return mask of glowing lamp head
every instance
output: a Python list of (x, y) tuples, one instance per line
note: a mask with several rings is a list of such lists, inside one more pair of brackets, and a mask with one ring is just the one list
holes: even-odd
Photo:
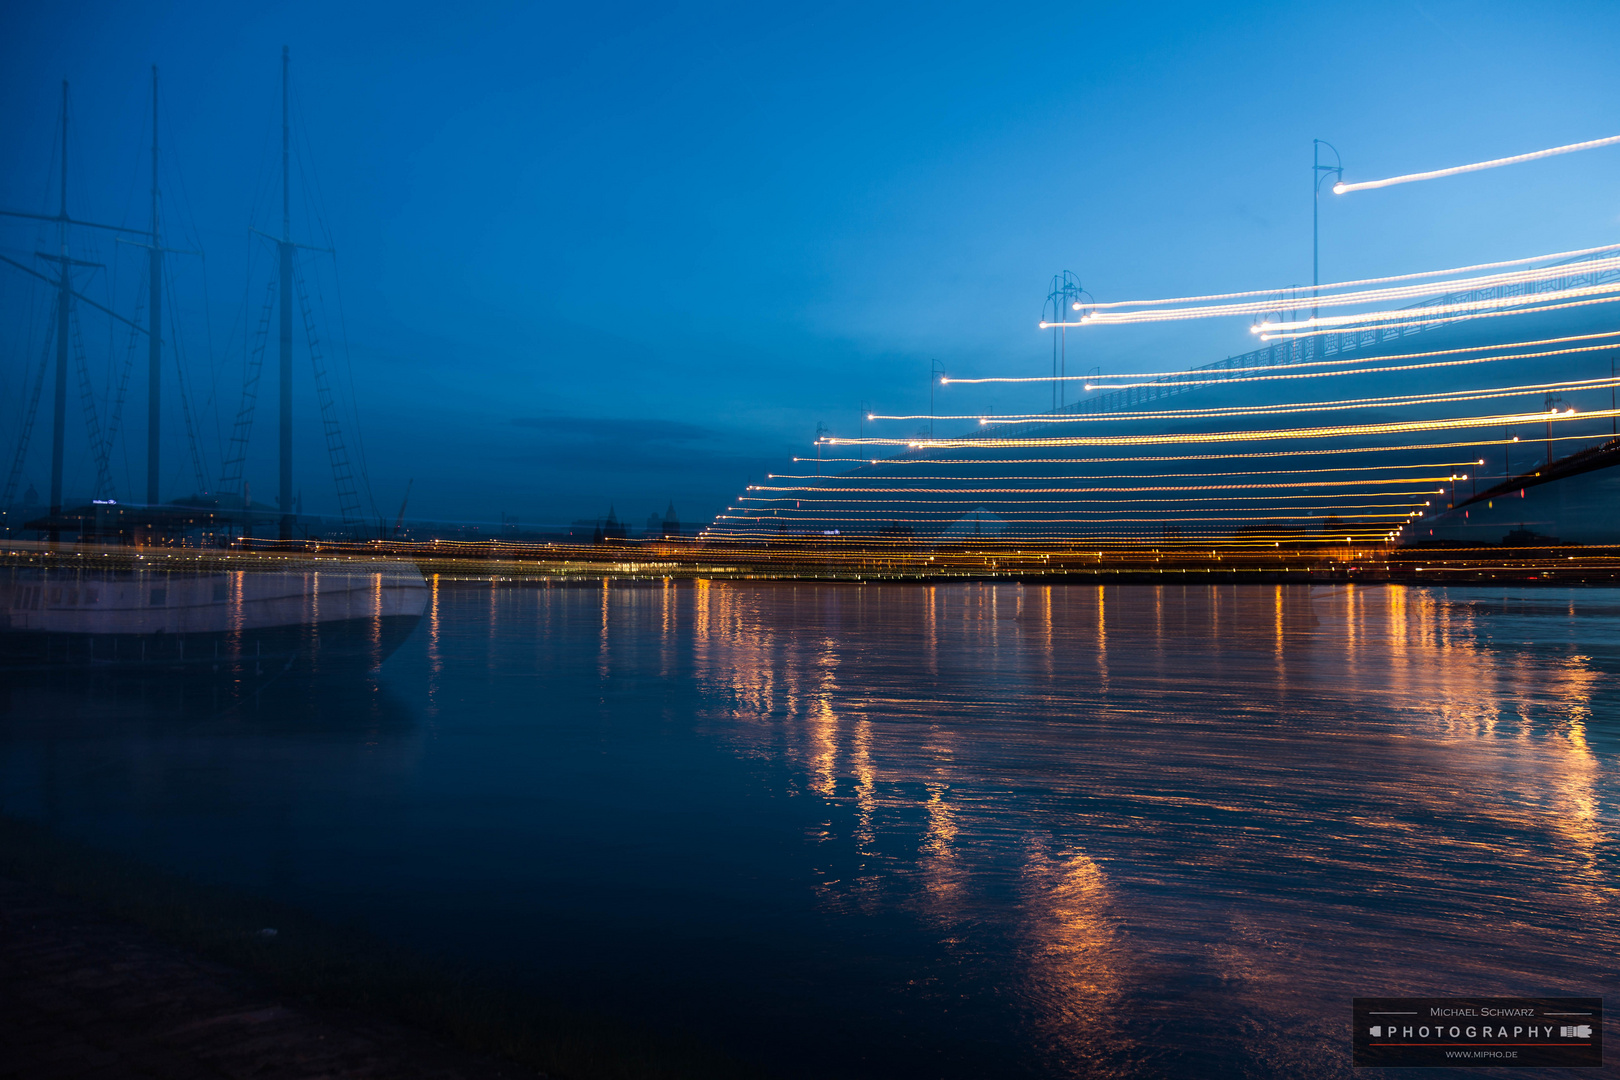
[(1049, 324), (1044, 320), (1039, 323), (1039, 329), (1043, 330), (1049, 327)]
[(1347, 186), (1342, 180), (1335, 183), (1332, 190), (1334, 194), (1343, 194), (1347, 190)]
[(1076, 301), (1072, 303), (1072, 310), (1077, 311), (1081, 310), (1082, 306), (1080, 302)]

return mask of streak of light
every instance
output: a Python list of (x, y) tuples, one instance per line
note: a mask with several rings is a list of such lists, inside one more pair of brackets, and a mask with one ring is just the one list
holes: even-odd
[(1433, 295), (1437, 287), (1443, 285), (1448, 293), (1525, 285), (1580, 274), (1596, 274), (1620, 267), (1620, 256), (1611, 256), (1574, 266), (1566, 263), (1454, 280), (1323, 295), (1319, 292), (1306, 297), (1298, 292), (1238, 303), (1149, 310), (1087, 313), (1076, 320), (1039, 322), (1038, 328), (1071, 327), (1169, 322), (1218, 317), (1251, 316), (1298, 309), (1308, 301), (1311, 309), (1390, 303)]
[[(1068, 458), (978, 458), (894, 457), (871, 459), (842, 459), (874, 465), (917, 466), (939, 464), (966, 464), (992, 466), (1015, 464), (1081, 464), (1135, 462), (1202, 461), (1210, 460), (1227, 461), (1263, 458), (1271, 461), (1280, 458), (1326, 456), (1349, 454), (1485, 447), (1510, 445), (1518, 441), (1515, 437), (1440, 443), (1401, 444), (1390, 446), (1296, 449), (1257, 452), (1186, 455), (1120, 456)], [(1591, 435), (1554, 436), (1551, 441), (1594, 441)], [(818, 459), (794, 457), (793, 461), (813, 461)], [(889, 440), (890, 444), (905, 440)]]
[[(1113, 502), (1164, 504), (1252, 502), (1277, 497), (1274, 493), (1251, 495), (1170, 497), (1147, 500), (1090, 498), (1084, 499), (995, 499), (996, 514), (1039, 513), (1006, 508), (1021, 506), (1046, 507), (1065, 505), (1100, 506)], [(883, 506), (962, 506), (974, 504), (977, 500), (969, 499), (817, 499), (786, 497), (761, 497), (743, 496), (738, 500), (764, 504), (811, 503), (810, 511), (829, 512), (827, 508), (877, 502)], [(1398, 492), (1290, 493), (1289, 498), (1325, 500), (1349, 498), (1416, 498), (1427, 495), (1433, 497), (1444, 492), (1428, 489), (1420, 491)], [(1382, 502), (1373, 504), (1337, 505), (1331, 509), (1386, 509), (1429, 505), (1417, 502)], [(734, 507), (729, 509), (757, 513), (767, 510), (785, 514), (805, 513), (806, 509), (800, 506), (763, 505), (752, 507)], [(1288, 505), (1259, 508), (1230, 506), (1225, 509), (1309, 509), (1309, 506)], [(854, 508), (838, 512), (886, 514), (888, 509), (868, 510)], [(1152, 511), (1139, 505), (1117, 512), (1181, 512), (1176, 510)], [(961, 514), (960, 510), (919, 511), (920, 512)]]
[(895, 439), (865, 438), (828, 438), (829, 445), (874, 445), (903, 446), (915, 449), (948, 448), (986, 448), (1060, 446), (1138, 446), (1192, 443), (1215, 443), (1365, 436), (1489, 427), (1506, 427), (1529, 423), (1550, 423), (1620, 417), (1620, 409), (1595, 410), (1580, 414), (1537, 412), (1353, 425), (1339, 425), (1242, 431), (1145, 435), (1025, 437), (1017, 438), (978, 437)]
[[(1086, 385), (1085, 390), (1104, 390), (1178, 386), (1198, 386), (1265, 381), (1292, 380), (1312, 378), (1435, 369), (1495, 362), (1532, 359), (1614, 350), (1614, 343), (1539, 352), (1479, 357), (1401, 365), (1383, 364), (1376, 366), (1340, 370), (1284, 374), (1271, 374), (1222, 379), (1176, 379), (1163, 381)], [(1385, 357), (1360, 357), (1361, 362), (1369, 363), (1393, 358)], [(1341, 364), (1353, 362), (1340, 360), (1317, 362), (1324, 365), (1330, 363)], [(1099, 376), (1111, 378), (1121, 378), (1126, 376)], [(1470, 350), (1447, 350), (1453, 352), (1474, 351)]]
[[(1209, 508), (1213, 510), (1245, 510), (1255, 513), (1276, 510), (1305, 510), (1311, 512), (1270, 516), (1219, 517), (1199, 516), (1196, 511), (1179, 508), (1161, 510), (1145, 509), (1112, 511), (1102, 510), (1086, 512), (1090, 516), (1053, 518), (1028, 518), (1020, 515), (1036, 514), (1041, 511), (997, 510), (993, 515), (1015, 524), (1031, 523), (1084, 522), (1109, 524), (1127, 522), (1165, 523), (1164, 517), (1121, 518), (1116, 515), (1125, 513), (1177, 515), (1171, 522), (1238, 521), (1323, 521), (1323, 510), (1341, 511), (1346, 510), (1388, 510), (1390, 504), (1370, 504), (1365, 506)], [(870, 515), (884, 520), (906, 518), (944, 518), (955, 520), (963, 516), (962, 510), (927, 511), (898, 509), (893, 511), (879, 510), (851, 510), (838, 515), (818, 514), (800, 514), (789, 517), (785, 513), (769, 516), (762, 514), (742, 515), (727, 513), (719, 514), (716, 518), (751, 522), (781, 520), (785, 522), (840, 522), (858, 514)], [(1373, 513), (1358, 516), (1376, 519), (1411, 520), (1410, 513)]]
[[(1274, 483), (1199, 485), (1165, 485), (1138, 487), (996, 487), (974, 488), (888, 487), (850, 487), (749, 485), (747, 491), (802, 492), (955, 494), (1017, 494), (1188, 491), (1229, 491), (1295, 489), (1301, 488), (1379, 485), (1395, 482), (1430, 483), (1448, 483), (1467, 478), (1454, 475), (1441, 476), (1393, 478), (1383, 477)], [(758, 497), (744, 495), (739, 498), (754, 499)]]
[[(1264, 366), (1266, 371), (1393, 361), (1482, 352), (1498, 349), (1522, 348), (1619, 337), (1620, 331), (1616, 331), (1536, 340), (1377, 356), (1355, 355), (1330, 359), (1294, 362)], [(1174, 371), (1115, 373), (1093, 375), (1057, 376), (1055, 381), (1081, 381), (1091, 379), (1143, 378), (1177, 380), (1156, 385), (1204, 385), (1200, 382), (1181, 379), (1182, 376), (1203, 376), (1212, 369), (1182, 369)], [(1027, 377), (992, 377), (952, 379), (951, 384), (1006, 383), (1047, 383), (1055, 380), (1050, 376)], [(1557, 350), (1521, 356), (1496, 357), (1487, 359), (1519, 359), (1534, 355), (1549, 356), (1614, 347), (1610, 344), (1583, 349)], [(1118, 383), (1094, 387), (1098, 389), (1122, 388)], [(1235, 368), (1226, 370), (1241, 371), (1254, 369)]]
[(1336, 195), (1446, 177), (1510, 165), (1620, 143), (1620, 136), (1614, 136), (1465, 165), (1398, 176), (1380, 180), (1349, 183), (1339, 182), (1332, 189)]
[[(933, 417), (939, 420), (977, 420), (982, 424), (1037, 423), (1090, 423), (1138, 420), (1225, 418), (1290, 414), (1391, 406), (1429, 405), (1492, 399), (1563, 390), (1571, 391), (1607, 388), (1620, 385), (1620, 377), (1604, 378), (1459, 391), (1446, 391), (1420, 395), (1402, 395), (1255, 406), (1225, 406), (1196, 409), (1160, 410), (1061, 415), (1052, 413), (953, 415)], [(915, 420), (929, 418), (910, 415), (876, 415), (873, 420)]]
[[(1387, 469), (1424, 469), (1476, 466), (1479, 461), (1429, 463), (1393, 463), (1350, 467), (1224, 472), (1103, 474), (1024, 476), (998, 476), (989, 479), (1010, 481), (1195, 478), (1272, 476), (1279, 475), (1319, 475), (1328, 473), (1359, 472)], [(850, 473), (831, 478), (843, 480), (890, 481), (893, 477), (871, 474)], [(804, 479), (824, 480), (830, 477), (807, 474), (768, 474), (767, 479)], [(907, 476), (905, 480), (959, 480), (972, 478), (955, 475), (939, 476)], [(1148, 458), (1108, 458), (1091, 460), (1102, 462), (1155, 460)], [(995, 461), (978, 462), (974, 464), (1003, 464)], [(1043, 459), (1025, 459), (1044, 463)], [(1450, 479), (1449, 475), (1432, 479)]]
[[(1606, 296), (1549, 304), (1528, 303), (1523, 307), (1506, 310), (1487, 311), (1423, 319), (1422, 325), (1428, 327), (1478, 319), (1520, 316), (1616, 302), (1616, 296)], [(1261, 333), (1260, 340), (1266, 342), (1277, 340), (1294, 340), (1325, 334), (1345, 332), (1364, 333), (1383, 330), (1406, 330), (1417, 324), (1410, 321), (1396, 321), (1385, 323), (1355, 326), (1347, 330), (1332, 328), (1305, 330), (1288, 333)]]
[[(1582, 256), (1620, 249), (1620, 243), (1454, 268), (1375, 278), (1329, 283), (1317, 286), (1317, 290), (1334, 290), (1470, 273), (1533, 262), (1576, 259)], [(1120, 301), (1089, 304), (1095, 309), (1205, 303), (1214, 301), (1259, 296), (1273, 296), (1289, 290), (1275, 288), (1240, 292), (1171, 298)], [(1291, 286), (1295, 291), (1301, 287)]]
[(1315, 331), (1354, 328), (1363, 323), (1376, 320), (1400, 320), (1406, 323), (1432, 321), (1432, 316), (1448, 316), (1462, 313), (1486, 311), (1530, 303), (1612, 294), (1620, 290), (1620, 279), (1602, 284), (1542, 292), (1529, 295), (1511, 295), (1472, 300), (1333, 316), (1314, 316), (1304, 320), (1265, 322), (1250, 328), (1252, 332), (1269, 335), (1309, 329)]

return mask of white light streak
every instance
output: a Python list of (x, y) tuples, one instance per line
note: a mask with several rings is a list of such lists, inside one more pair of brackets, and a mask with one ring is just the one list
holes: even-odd
[[(1614, 350), (1615, 344), (1608, 344), (1539, 352), (1491, 356), (1401, 365), (1383, 364), (1376, 366), (1339, 370), (1284, 374), (1249, 375), (1223, 379), (1181, 379), (1130, 383), (1086, 384), (1086, 390), (1131, 389), (1153, 387), (1190, 387), (1373, 374), (1444, 368), (1494, 362), (1530, 359)], [(1358, 361), (1371, 364), (1391, 357), (1360, 357)], [(1323, 361), (1312, 364), (1348, 363), (1353, 361)], [(1476, 351), (1471, 349), (1459, 349), (1448, 352)], [(1308, 366), (1300, 365), (1277, 365), (1283, 367)]]
[[(1568, 301), (1563, 303), (1539, 304), (1532, 301), (1525, 306), (1511, 309), (1441, 317), (1425, 320), (1425, 326), (1432, 327), (1462, 321), (1498, 317), (1511, 317), (1616, 302), (1616, 296), (1605, 295), (1594, 298)], [(1308, 330), (1292, 333), (1262, 334), (1260, 340), (1269, 342), (1275, 340), (1295, 340), (1318, 335), (1341, 332), (1334, 328)], [(1349, 329), (1354, 332), (1368, 332), (1381, 330), (1410, 328), (1413, 324), (1407, 320), (1380, 324), (1359, 325)]]
[(1398, 176), (1380, 180), (1350, 183), (1338, 182), (1332, 189), (1336, 195), (1440, 178), (1505, 166), (1620, 143), (1620, 136), (1612, 136), (1533, 152), (1448, 168)]
[[(1569, 415), (1539, 411), (1533, 412), (1372, 424), (1323, 426), (1242, 431), (1173, 433), (1153, 435), (929, 438), (925, 439), (835, 438), (827, 441), (839, 445), (877, 445), (904, 446), (916, 449), (992, 449), (1008, 447), (1071, 446), (1111, 446), (1126, 447), (1179, 444), (1216, 443), (1367, 436), (1474, 428), (1503, 427), (1529, 423), (1548, 423), (1574, 419)], [(1590, 411), (1580, 416), (1582, 420), (1620, 417), (1620, 409)]]
[[(978, 419), (981, 424), (1062, 423), (1088, 423), (1145, 420), (1224, 418), (1277, 415), (1389, 406), (1441, 404), (1489, 399), (1560, 390), (1576, 391), (1620, 386), (1620, 378), (1602, 378), (1472, 390), (1307, 402), (1281, 403), (1274, 405), (1221, 407), (1062, 415), (1052, 413), (1000, 414), (992, 417), (953, 415), (933, 417), (942, 420)], [(877, 416), (878, 420), (908, 420), (931, 419), (920, 415)]]
[[(1324, 284), (1316, 287), (1317, 291), (1343, 289), (1470, 273), (1541, 261), (1560, 261), (1620, 249), (1620, 243), (1454, 268)], [(1192, 304), (1259, 296), (1273, 296), (1290, 290), (1271, 288), (1230, 293), (1171, 298), (1121, 301), (1093, 304), (1094, 309), (1155, 306), (1175, 304)], [(1290, 289), (1297, 292), (1301, 287), (1291, 285)]]

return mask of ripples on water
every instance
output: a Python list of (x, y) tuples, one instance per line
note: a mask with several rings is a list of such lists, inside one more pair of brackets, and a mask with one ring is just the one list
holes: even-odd
[(1605, 994), (1620, 950), (1615, 837), (1620, 597), (1616, 592), (1256, 587), (892, 586), (684, 583), (573, 586), (433, 580), (427, 618), (376, 678), (221, 704), (218, 688), (121, 683), (11, 686), (0, 700), (2, 808), (208, 879), (256, 889), (603, 1009), (693, 1027), (792, 1076), (1347, 1076), (1349, 998), (1375, 994)]

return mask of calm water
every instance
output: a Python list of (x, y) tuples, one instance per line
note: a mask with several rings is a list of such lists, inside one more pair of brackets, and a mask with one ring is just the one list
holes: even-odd
[(215, 688), (161, 681), (9, 686), (0, 697), (0, 809), (201, 878), (258, 891), (612, 1013), (686, 1026), (788, 1075), (873, 1077), (1348, 1076), (1348, 1000), (1356, 994), (1604, 994), (1616, 989), (1620, 934), (1620, 592), (1238, 587), (865, 586), (695, 583), (574, 586), (434, 581), (428, 617), (376, 678), (333, 688), (282, 687), (236, 707)]

